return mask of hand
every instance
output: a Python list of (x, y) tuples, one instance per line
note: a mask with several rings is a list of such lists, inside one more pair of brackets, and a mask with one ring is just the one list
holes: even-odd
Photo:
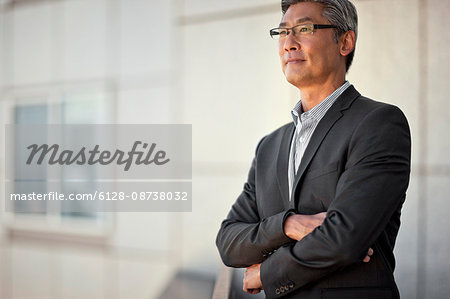
[(304, 237), (310, 233), (317, 227), (321, 225), (326, 217), (326, 212), (316, 214), (312, 215), (305, 215), (297, 214), (289, 216), (286, 220), (284, 224), (284, 233), (290, 238), (294, 240), (299, 241)]
[(247, 268), (245, 273), (244, 275), (243, 286), (243, 290), (246, 292), (250, 294), (256, 294), (260, 292), (263, 288), (262, 283), (260, 277), (260, 268), (261, 264), (256, 264)]
[[(304, 237), (310, 233), (317, 227), (321, 225), (326, 217), (326, 212), (310, 215), (305, 215), (297, 214), (289, 216), (286, 220), (284, 224), (284, 231), (287, 236), (292, 239), (299, 241)], [(368, 263), (370, 259), (374, 252), (372, 248), (369, 248), (367, 254), (363, 260), (363, 262)]]

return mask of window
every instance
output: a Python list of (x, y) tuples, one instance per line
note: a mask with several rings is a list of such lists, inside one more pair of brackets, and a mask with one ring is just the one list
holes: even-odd
[[(6, 112), (4, 123), (27, 124), (102, 124), (113, 123), (114, 94), (108, 88), (92, 84), (95, 86), (79, 86), (59, 88), (41, 88), (30, 90), (18, 90), (10, 93), (2, 105)], [(8, 213), (7, 227), (14, 229), (62, 233), (66, 234), (70, 231), (77, 234), (102, 235), (111, 229), (113, 219), (109, 213), (97, 213), (74, 206), (81, 203), (76, 201), (62, 201), (56, 205), (46, 206), (46, 201), (16, 201), (12, 212)], [(97, 175), (94, 170), (86, 168), (81, 176), (87, 179), (75, 184), (71, 183), (69, 170), (61, 171), (55, 175), (60, 178), (56, 183), (57, 190), (55, 190), (55, 182), (48, 180), (44, 183), (37, 184), (37, 188), (30, 189), (27, 184), (20, 184), (14, 179), (14, 193), (46, 193), (50, 191), (58, 191), (68, 193), (90, 193), (96, 189), (96, 179)], [(62, 145), (77, 144), (78, 136), (65, 136), (62, 131)], [(15, 148), (25, 148), (23, 143), (27, 141), (16, 135)], [(29, 153), (16, 151), (14, 155), (24, 155)], [(19, 165), (14, 162), (14, 168), (17, 173)], [(48, 173), (40, 173), (40, 177), (48, 177)], [(47, 132), (42, 132), (44, 139)]]

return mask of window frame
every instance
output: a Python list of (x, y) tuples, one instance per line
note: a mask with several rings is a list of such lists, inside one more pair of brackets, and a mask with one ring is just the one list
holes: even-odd
[[(67, 216), (63, 216), (60, 209), (57, 213), (34, 214), (8, 212), (4, 210), (0, 223), (10, 237), (18, 236), (28, 238), (50, 239), (104, 245), (106, 241), (113, 236), (117, 220), (115, 213), (97, 213), (103, 217), (91, 219)], [(52, 105), (64, 105), (67, 96), (76, 95), (83, 93), (99, 94), (103, 96), (103, 104), (108, 110), (108, 118), (95, 123), (116, 123), (116, 89), (114, 83), (103, 80), (94, 80), (75, 84), (32, 86), (17, 88), (11, 88), (6, 91), (0, 101), (0, 118), (3, 125), (0, 131), (0, 138), (5, 141), (5, 124), (14, 124), (14, 114), (17, 107), (40, 104), (46, 105), (50, 113), (48, 123), (56, 123), (57, 118), (62, 119), (61, 115), (56, 115), (61, 112), (52, 111)], [(5, 154), (0, 157), (0, 180), (5, 183)], [(5, 206), (5, 194), (1, 194), (0, 203)], [(0, 150), (5, 153), (5, 143), (2, 141)]]

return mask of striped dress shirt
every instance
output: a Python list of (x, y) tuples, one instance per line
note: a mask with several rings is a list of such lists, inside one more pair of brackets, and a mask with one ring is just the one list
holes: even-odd
[(296, 174), (305, 150), (315, 129), (320, 121), (339, 96), (351, 85), (347, 80), (345, 83), (312, 109), (306, 112), (303, 112), (301, 100), (295, 105), (291, 112), (296, 129), (292, 140), (290, 149), (288, 170), (289, 190), (289, 200), (291, 200), (293, 184), (295, 179)]

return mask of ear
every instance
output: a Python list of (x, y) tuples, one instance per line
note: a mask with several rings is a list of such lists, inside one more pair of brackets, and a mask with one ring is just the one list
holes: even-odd
[(356, 41), (356, 36), (354, 32), (355, 31), (350, 30), (340, 36), (340, 45), (339, 49), (342, 56), (346, 56), (348, 55), (354, 50)]

